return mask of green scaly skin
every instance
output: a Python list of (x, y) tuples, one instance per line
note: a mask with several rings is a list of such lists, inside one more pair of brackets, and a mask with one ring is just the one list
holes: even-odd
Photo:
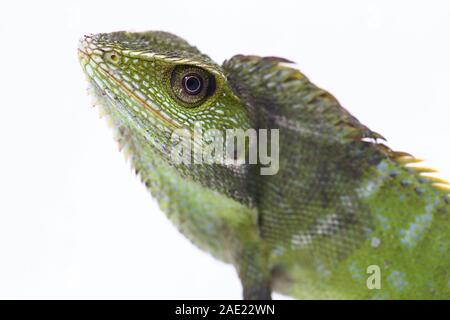
[[(220, 66), (179, 37), (163, 32), (136, 33), (117, 32), (86, 36), (81, 39), (78, 55), (95, 97), (95, 103), (102, 105), (111, 122), (119, 142), (131, 158), (132, 164), (162, 209), (184, 235), (196, 245), (216, 257), (235, 266), (243, 286), (244, 299), (270, 299), (272, 290), (298, 298), (417, 299), (450, 299), (449, 197), (445, 182), (424, 175), (427, 170), (409, 166), (417, 160), (406, 153), (395, 152), (378, 142), (382, 137), (363, 125), (339, 104), (334, 97), (314, 85), (299, 71), (288, 66), (289, 60), (273, 57), (235, 56)], [(265, 176), (258, 174), (261, 164), (232, 166), (217, 164), (176, 164), (170, 156), (172, 131), (181, 127), (193, 132), (195, 122), (201, 123), (204, 129), (279, 129), (279, 170), (277, 174)], [(211, 80), (207, 92), (200, 98), (183, 94), (177, 75), (188, 71), (196, 72)], [(370, 276), (366, 271), (369, 265), (380, 266), (381, 289), (367, 289), (366, 280)]]

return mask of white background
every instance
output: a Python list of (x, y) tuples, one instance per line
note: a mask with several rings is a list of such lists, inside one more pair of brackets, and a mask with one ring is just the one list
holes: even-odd
[(448, 1), (202, 1), (111, 1), (2, 1), (0, 7), (0, 104), (1, 110), (0, 139), (0, 298), (241, 298), (241, 289), (233, 268), (216, 261), (190, 244), (169, 222), (134, 175), (120, 153), (105, 122), (98, 119), (98, 112), (91, 107), (85, 89), (86, 85), (76, 56), (77, 40), (82, 34), (123, 30), (166, 30), (182, 36), (219, 62), (238, 53), (281, 56), (296, 61), (300, 69), (317, 84), (329, 90), (361, 121), (388, 138), (390, 146), (428, 160), (430, 166), (441, 170), (441, 177), (450, 179), (450, 35), (450, 6)]

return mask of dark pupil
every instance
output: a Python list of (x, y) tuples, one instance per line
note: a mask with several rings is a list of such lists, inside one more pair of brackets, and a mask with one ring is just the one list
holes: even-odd
[(202, 79), (197, 75), (186, 75), (182, 80), (183, 90), (184, 88), (185, 92), (191, 95), (195, 95), (199, 93), (202, 89), (203, 84), (202, 83)]

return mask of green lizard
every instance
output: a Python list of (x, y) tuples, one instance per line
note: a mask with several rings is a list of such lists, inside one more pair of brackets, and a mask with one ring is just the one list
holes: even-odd
[[(179, 37), (165, 32), (89, 34), (80, 40), (78, 55), (95, 97), (95, 104), (102, 105), (114, 129), (119, 143), (129, 156), (136, 171), (168, 217), (189, 240), (217, 258), (234, 265), (242, 284), (244, 299), (270, 299), (273, 291), (299, 298), (355, 298), (359, 299), (450, 298), (450, 280), (449, 221), (450, 201), (447, 182), (426, 174), (431, 170), (411, 166), (419, 160), (406, 153), (396, 152), (379, 142), (384, 138), (362, 124), (338, 103), (332, 95), (314, 85), (299, 71), (289, 66), (290, 61), (281, 58), (236, 55), (220, 66)], [(271, 151), (279, 150), (279, 169), (274, 175), (261, 175), (262, 160), (255, 163), (187, 163), (174, 161), (172, 150), (174, 146), (173, 133), (180, 129), (192, 133), (197, 122), (205, 129), (223, 131), (230, 129), (279, 129), (279, 143)]]

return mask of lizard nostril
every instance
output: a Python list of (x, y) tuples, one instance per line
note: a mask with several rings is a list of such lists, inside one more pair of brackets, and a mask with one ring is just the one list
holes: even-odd
[(120, 56), (115, 52), (107, 52), (104, 54), (104, 58), (107, 62), (108, 61), (112, 63), (115, 64), (119, 63), (120, 59)]

